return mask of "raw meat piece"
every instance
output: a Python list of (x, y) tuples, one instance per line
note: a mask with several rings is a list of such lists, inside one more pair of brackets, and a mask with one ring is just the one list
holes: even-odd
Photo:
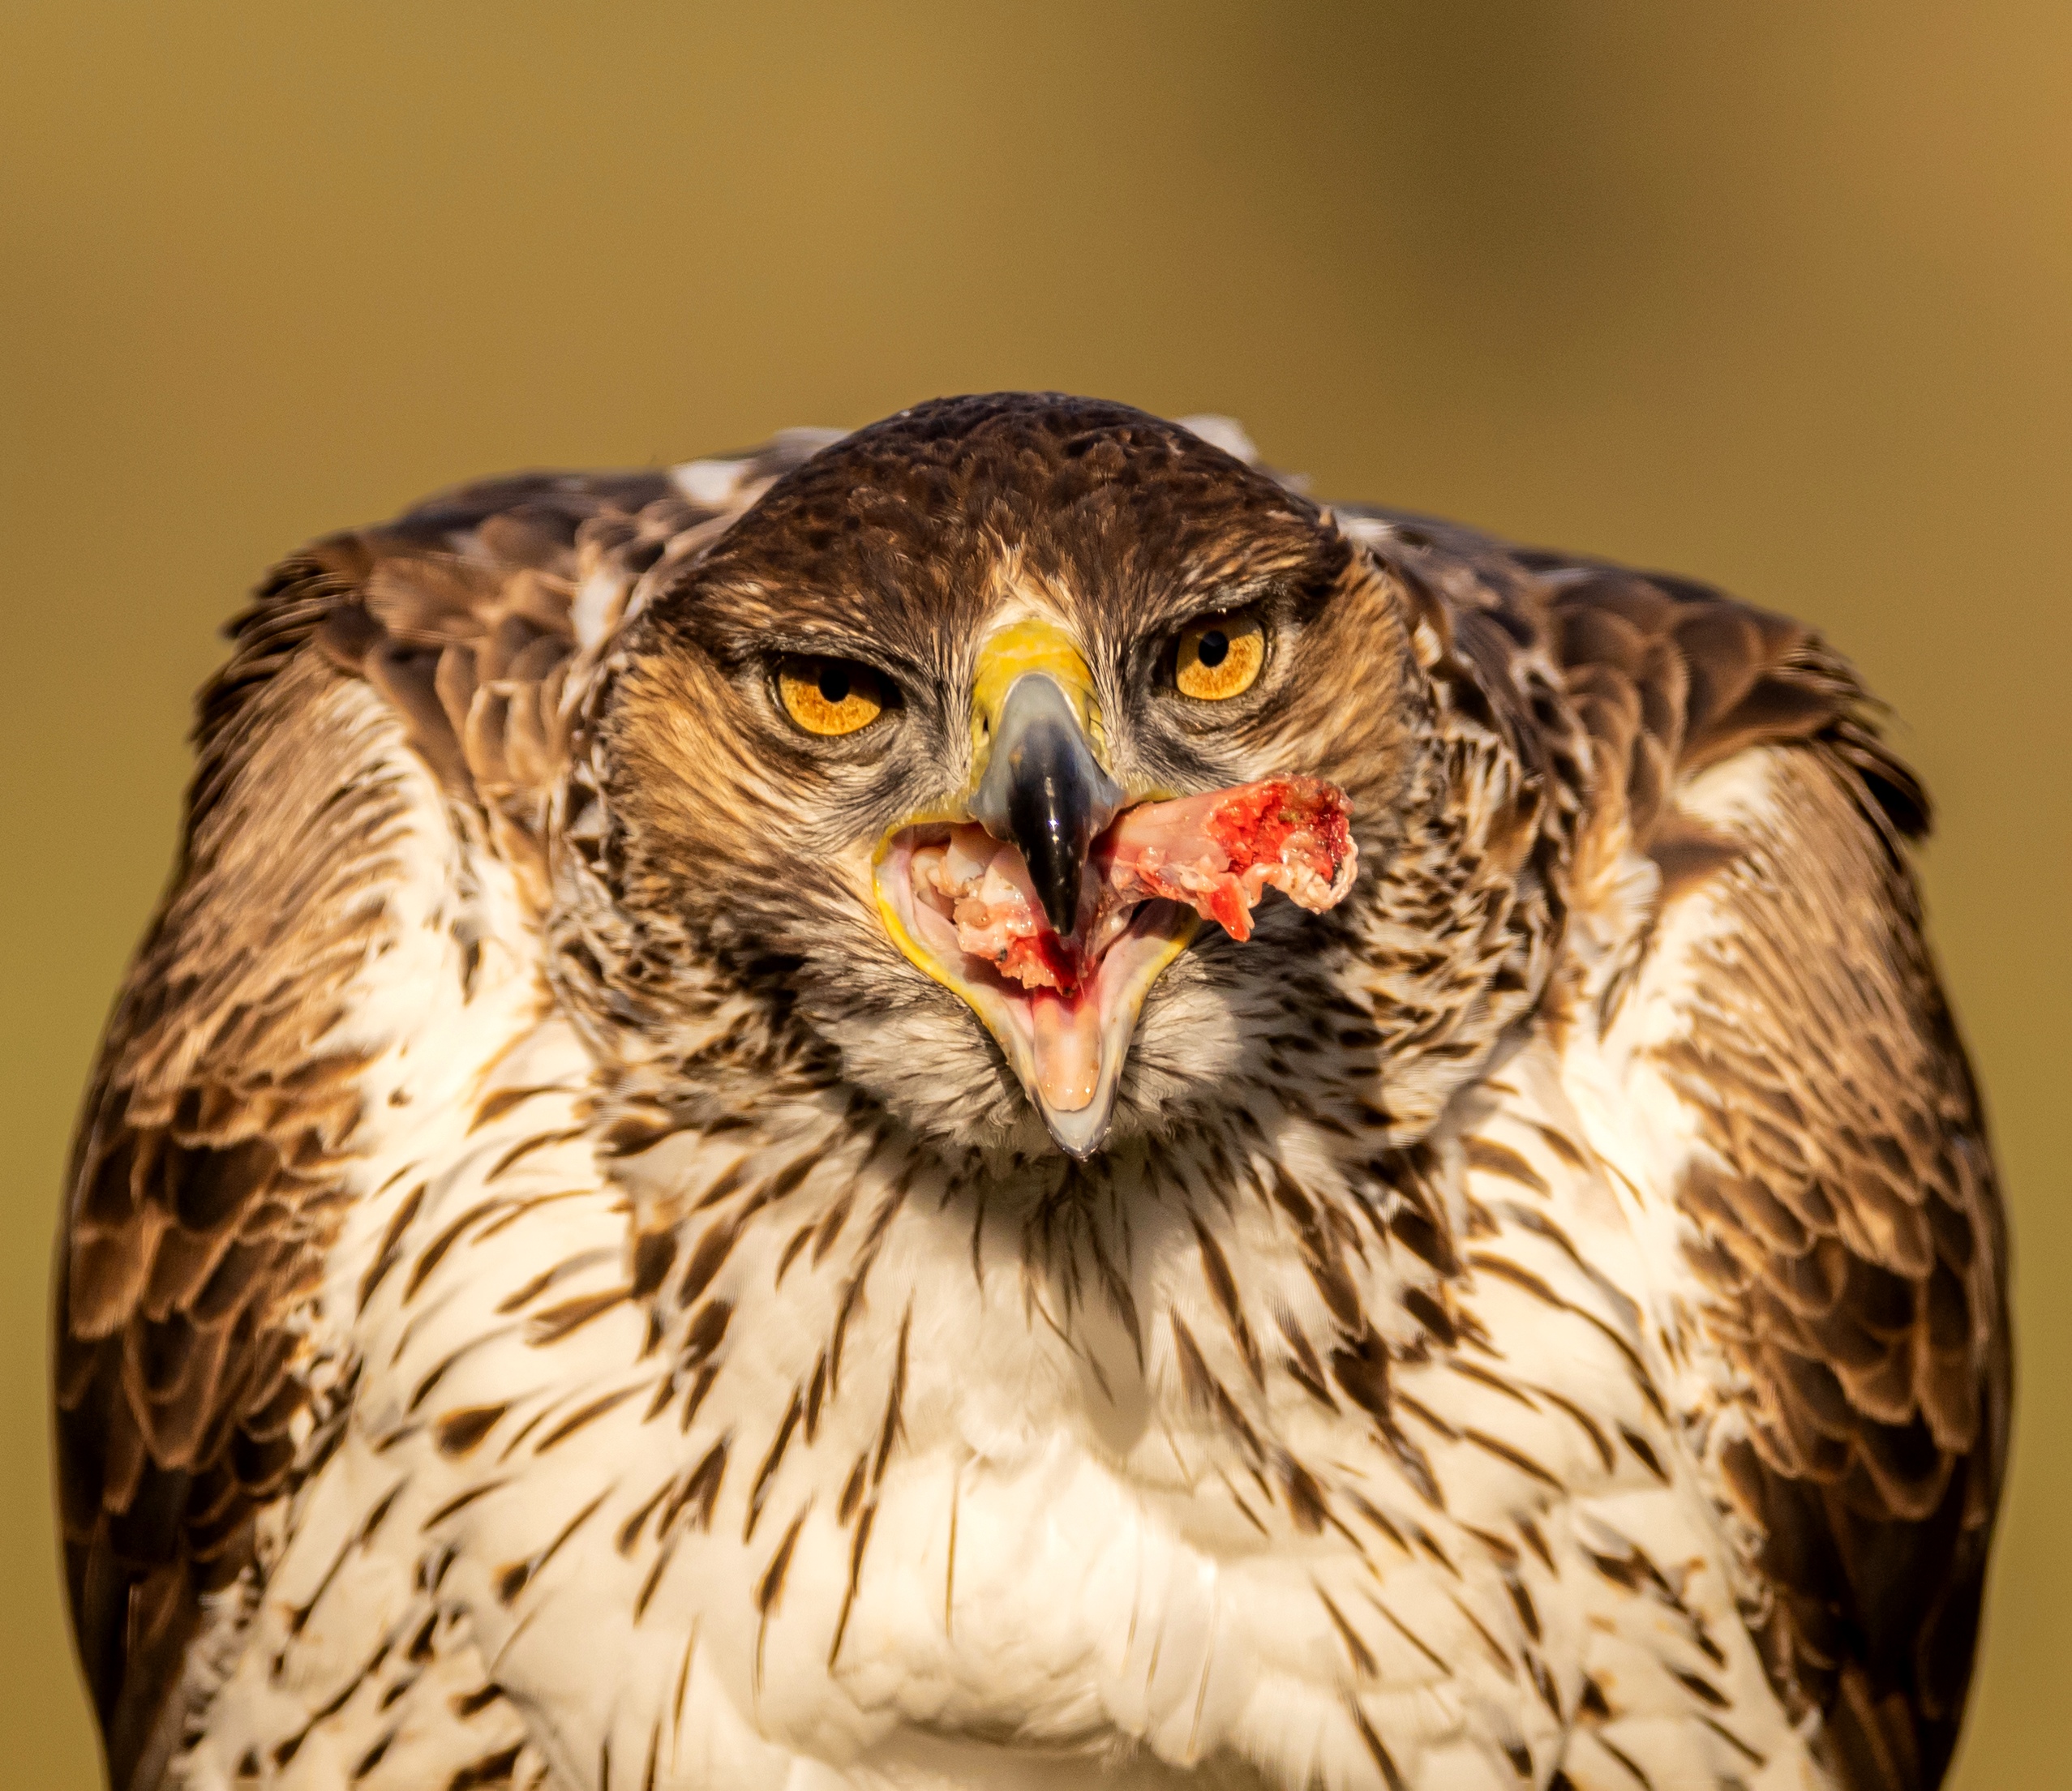
[(1251, 911), (1268, 888), (1278, 888), (1305, 909), (1321, 912), (1343, 898), (1358, 868), (1345, 797), (1335, 786), (1313, 778), (1269, 779), (1192, 797), (1139, 805), (1121, 816), (1093, 846), (1078, 928), (1067, 938), (1050, 928), (1018, 850), (969, 824), (950, 827), (942, 842), (916, 848), (910, 870), (916, 897), (946, 912), (956, 925), (959, 948), (1024, 988), (1073, 994), (1143, 902), (1165, 898), (1190, 906), (1242, 942), (1251, 936)]
[(1348, 800), (1335, 786), (1313, 778), (1265, 780), (1193, 797), (1140, 806), (1122, 815), (1096, 846), (1096, 860), (1105, 876), (1103, 897), (1126, 902), (1160, 897), (1186, 902), (1242, 942), (1251, 936), (1250, 913), (1268, 887), (1279, 889), (1306, 910), (1320, 913), (1334, 905), (1349, 889), (1357, 867), (1357, 851), (1350, 836)]

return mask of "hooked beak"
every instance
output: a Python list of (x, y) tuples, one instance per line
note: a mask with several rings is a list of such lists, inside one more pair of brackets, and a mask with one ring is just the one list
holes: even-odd
[(1123, 792), (1100, 764), (1074, 701), (1092, 704), (1091, 691), (1070, 689), (1052, 670), (1023, 671), (1010, 685), (991, 732), (990, 752), (969, 807), (972, 818), (995, 838), (1018, 846), (1052, 926), (1062, 936), (1077, 931), (1086, 860), (1094, 838), (1108, 826), (1123, 804)]
[[(878, 905), (890, 937), (916, 966), (965, 1000), (993, 1034), (1059, 1146), (1080, 1159), (1098, 1150), (1109, 1129), (1123, 1065), (1146, 992), (1193, 936), (1199, 922), (1192, 911), (1171, 901), (1152, 901), (1095, 929), (1095, 899), (1086, 872), (1096, 842), (1130, 799), (1102, 762), (1100, 714), (1090, 671), (1068, 636), (1053, 623), (1027, 619), (1000, 630), (983, 647), (972, 693), (973, 782), (963, 803), (897, 826), (879, 846), (875, 868)], [(967, 909), (939, 893), (951, 888), (990, 892), (1011, 906), (1019, 889), (1024, 915), (1039, 904), (1049, 932), (1026, 944), (1057, 971), (1048, 983), (1002, 975), (1000, 967), (961, 949), (958, 922)], [(967, 882), (954, 884), (950, 868), (964, 866)]]

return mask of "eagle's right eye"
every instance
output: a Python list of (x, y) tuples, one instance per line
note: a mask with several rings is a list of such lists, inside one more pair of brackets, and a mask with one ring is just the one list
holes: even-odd
[(779, 663), (776, 682), (780, 701), (791, 721), (806, 733), (825, 737), (850, 735), (871, 724), (893, 702), (893, 693), (888, 679), (872, 667), (851, 660), (823, 656), (791, 655)]

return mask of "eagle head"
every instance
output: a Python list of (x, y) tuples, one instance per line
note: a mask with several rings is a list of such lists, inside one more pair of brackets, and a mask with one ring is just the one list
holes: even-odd
[(1182, 426), (1120, 405), (1040, 394), (951, 399), (918, 406), (829, 445), (779, 480), (721, 537), (650, 574), (649, 592), (596, 688), (581, 782), (564, 799), (558, 965), (619, 1060), (703, 1128), (765, 1117), (787, 1098), (869, 1102), (946, 1150), (1088, 1155), (1144, 1134), (1250, 1115), (1283, 1095), (1313, 1110), (1372, 1097), (1377, 1051), (1369, 936), (1385, 923), (1377, 890), (1433, 759), (1432, 700), (1401, 586), (1320, 508)]

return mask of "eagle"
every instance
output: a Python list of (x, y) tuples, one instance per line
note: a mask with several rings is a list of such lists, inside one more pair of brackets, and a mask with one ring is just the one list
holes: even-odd
[(1910, 857), (1928, 808), (1852, 669), (1811, 629), (1688, 580), (1532, 548), (1408, 512), (1312, 499), (1221, 418), (1179, 421), (1056, 393), (928, 401), (852, 433), (791, 431), (757, 451), (629, 473), (521, 475), (461, 487), (290, 557), (260, 584), (199, 706), (183, 844), (110, 1020), (76, 1135), (56, 1279), (54, 1392), (69, 1608), (114, 1785), (580, 1791), (1932, 1791), (1958, 1734), (2009, 1432), (2008, 1245), (1979, 1101), (1927, 945)]

